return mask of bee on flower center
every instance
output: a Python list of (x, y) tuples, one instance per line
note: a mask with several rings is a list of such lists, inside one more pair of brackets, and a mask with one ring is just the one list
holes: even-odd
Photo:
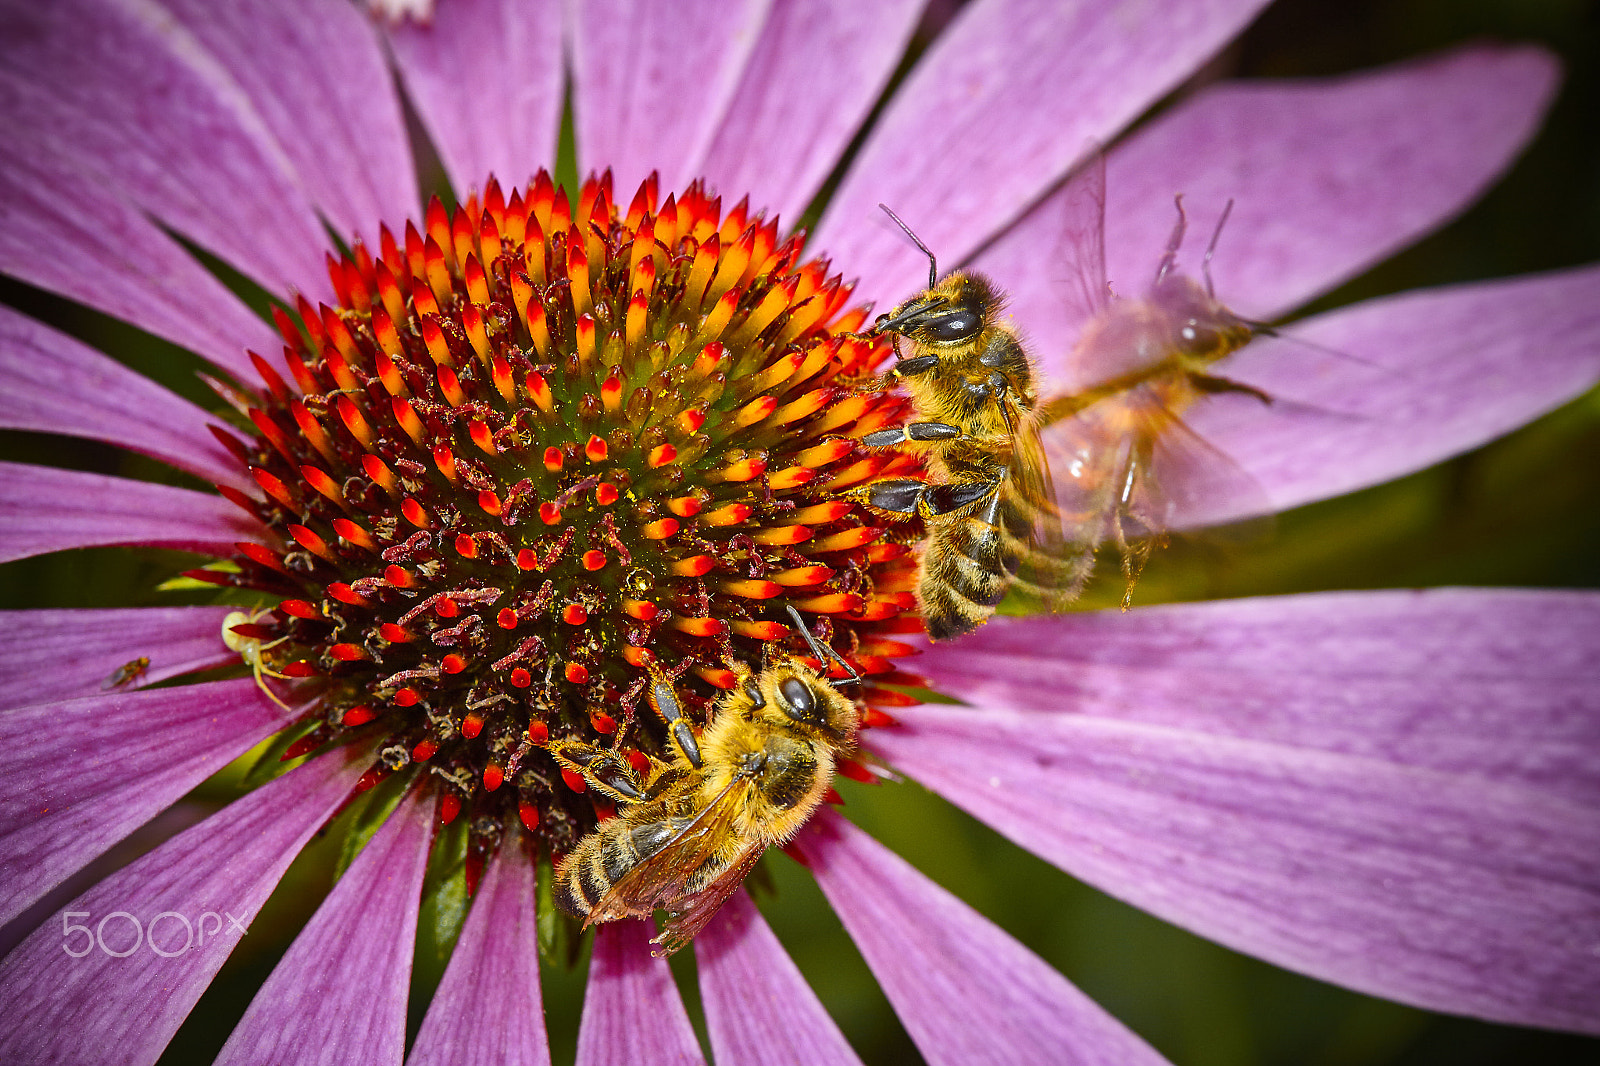
[(1089, 571), (1093, 555), (1062, 536), (1046, 462), (1039, 443), (1035, 368), (1015, 330), (1000, 318), (1004, 303), (1000, 292), (985, 275), (959, 270), (939, 279), (935, 256), (892, 212), (888, 212), (930, 260), (929, 287), (875, 321), (873, 332), (894, 334), (911, 342), (912, 354), (898, 360), (885, 375), (884, 385), (902, 385), (912, 397), (914, 416), (907, 424), (865, 435), (865, 446), (910, 448), (922, 452), (928, 480), (881, 478), (857, 494), (869, 508), (890, 518), (920, 517), (927, 532), (916, 594), (928, 635), (938, 641), (968, 633), (987, 621), (1009, 588), (1019, 584), (1035, 590), (1054, 606), (1075, 597)]
[[(650, 759), (643, 770), (616, 752), (577, 740), (554, 740), (546, 746), (563, 768), (581, 775), (590, 788), (620, 804), (617, 817), (604, 821), (567, 856), (556, 873), (558, 905), (589, 924), (668, 911), (668, 921), (656, 941), (667, 955), (684, 946), (721, 907), (770, 845), (787, 843), (827, 797), (839, 757), (853, 751), (860, 718), (855, 704), (804, 662), (786, 655), (757, 673), (740, 666), (735, 687), (721, 696), (710, 722), (698, 738), (684, 717), (671, 681), (658, 666), (653, 666), (647, 701), (669, 730), (670, 759)], [(815, 640), (792, 607), (790, 617), (819, 660), (836, 659), (855, 683), (861, 679), (832, 648)]]
[(1098, 548), (1109, 541), (1121, 551), (1126, 607), (1150, 550), (1170, 526), (1178, 504), (1163, 489), (1163, 481), (1192, 495), (1207, 492), (1254, 499), (1261, 495), (1247, 475), (1188, 429), (1179, 414), (1202, 396), (1235, 391), (1271, 402), (1264, 392), (1213, 374), (1212, 366), (1248, 343), (1259, 329), (1217, 301), (1208, 271), (1217, 235), (1204, 253), (1202, 283), (1177, 271), (1177, 255), (1187, 227), (1182, 207), (1147, 296), (1112, 300), (1105, 278), (1103, 241), (1104, 166), (1097, 155), (1065, 190), (1079, 223), (1068, 227), (1084, 326), (1069, 360), (1089, 386), (1046, 394), (1036, 363), (1010, 324), (1000, 320), (1004, 300), (989, 277), (959, 270), (940, 278), (933, 254), (891, 211), (890, 215), (930, 259), (929, 287), (878, 319), (872, 330), (907, 339), (912, 350), (885, 374), (885, 383), (906, 388), (915, 413), (907, 425), (866, 435), (864, 445), (919, 450), (927, 467), (927, 482), (883, 478), (860, 491), (862, 502), (889, 518), (921, 517), (927, 530), (916, 594), (931, 639), (950, 639), (984, 624), (1010, 589), (1018, 589), (1049, 610), (1061, 610), (1080, 593)]

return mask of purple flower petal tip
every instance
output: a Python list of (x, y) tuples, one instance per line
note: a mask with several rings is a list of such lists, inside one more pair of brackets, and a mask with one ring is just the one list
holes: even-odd
[(932, 1064), (1015, 1063), (1155, 1064), (1165, 1062), (1152, 1049), (1015, 940), (832, 811), (824, 811), (795, 842), (924, 1057)]
[(704, 1066), (705, 1060), (665, 959), (652, 956), (651, 925), (640, 920), (626, 920), (597, 926), (576, 1056), (577, 1066), (624, 1066), (645, 1061), (684, 1066)]
[(815, 1066), (846, 1066), (860, 1062), (744, 891), (737, 891), (694, 943), (713, 1058), (718, 1063), (772, 1064), (805, 1063)]

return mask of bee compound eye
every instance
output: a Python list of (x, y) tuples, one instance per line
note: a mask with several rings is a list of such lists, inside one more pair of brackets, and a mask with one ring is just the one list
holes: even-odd
[(970, 310), (957, 310), (933, 318), (926, 328), (927, 333), (934, 342), (953, 343), (967, 340), (981, 331), (982, 325), (980, 317)]
[(754, 708), (758, 709), (765, 706), (766, 700), (756, 679), (753, 675), (745, 681), (744, 688), (745, 693), (751, 701)]
[(1219, 334), (1209, 327), (1202, 325), (1197, 320), (1190, 320), (1179, 330), (1180, 348), (1190, 351), (1202, 352), (1211, 350), (1219, 344)]
[(779, 686), (779, 692), (783, 699), (785, 712), (796, 720), (814, 724), (817, 719), (817, 701), (809, 686), (799, 678), (791, 676), (783, 680)]

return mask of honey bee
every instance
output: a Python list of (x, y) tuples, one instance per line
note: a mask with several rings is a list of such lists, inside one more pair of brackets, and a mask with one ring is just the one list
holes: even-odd
[(1211, 493), (1260, 497), (1252, 482), (1227, 458), (1201, 441), (1183, 422), (1179, 413), (1202, 395), (1239, 391), (1270, 402), (1263, 392), (1209, 373), (1211, 365), (1248, 343), (1259, 327), (1233, 314), (1216, 299), (1208, 272), (1216, 236), (1205, 253), (1204, 285), (1177, 271), (1177, 255), (1187, 226), (1182, 206), (1150, 292), (1142, 299), (1112, 299), (1105, 277), (1103, 243), (1104, 159), (1096, 155), (1064, 191), (1072, 220), (1065, 257), (1075, 269), (1084, 326), (1071, 359), (1094, 385), (1039, 398), (1038, 368), (1012, 326), (999, 320), (1004, 303), (993, 281), (974, 271), (955, 271), (939, 279), (935, 257), (900, 219), (884, 208), (930, 260), (929, 287), (876, 320), (872, 332), (893, 334), (910, 342), (912, 353), (894, 363), (883, 383), (903, 385), (913, 400), (913, 421), (862, 437), (867, 447), (912, 446), (924, 453), (929, 480), (883, 478), (857, 493), (866, 505), (888, 517), (921, 517), (927, 532), (916, 594), (926, 630), (933, 641), (962, 635), (985, 623), (1010, 588), (1031, 594), (1049, 610), (1059, 610), (1076, 598), (1092, 569), (1096, 549), (1110, 540), (1122, 554), (1126, 608), (1149, 551), (1188, 501), (1162, 492), (1163, 477), (1191, 497)]
[[(560, 766), (580, 774), (590, 788), (618, 803), (618, 816), (600, 823), (562, 862), (555, 875), (557, 905), (590, 924), (668, 911), (663, 931), (655, 940), (664, 955), (678, 951), (710, 920), (770, 845), (785, 843), (804, 825), (829, 792), (838, 756), (853, 751), (859, 720), (858, 708), (820, 674), (791, 656), (768, 665), (759, 674), (740, 668), (734, 688), (721, 696), (708, 726), (698, 738), (684, 717), (670, 679), (653, 664), (646, 700), (666, 725), (671, 759), (654, 760), (643, 774), (619, 753), (567, 738), (545, 744)], [(815, 640), (791, 606), (796, 625), (819, 659), (840, 661), (854, 683), (861, 680), (836, 652)]]
[(986, 275), (958, 270), (940, 279), (932, 252), (887, 207), (883, 208), (930, 259), (929, 287), (876, 320), (872, 332), (894, 334), (911, 342), (914, 354), (897, 360), (881, 384), (903, 386), (911, 396), (915, 417), (907, 424), (866, 434), (861, 442), (868, 447), (910, 446), (922, 451), (928, 479), (888, 478), (877, 480), (854, 494), (871, 509), (890, 518), (921, 517), (926, 533), (916, 594), (926, 632), (936, 642), (970, 632), (988, 620), (1010, 587), (1026, 584), (1054, 606), (1074, 598), (1092, 567), (1093, 549), (1067, 541), (1052, 495), (1047, 459), (1039, 440), (1034, 362), (1013, 328), (1000, 320), (1004, 298)]
[(1045, 454), (1055, 474), (1051, 484), (1061, 517), (1073, 540), (1097, 548), (1108, 541), (1119, 549), (1126, 583), (1123, 604), (1125, 609), (1151, 548), (1188, 516), (1222, 513), (1265, 514), (1271, 509), (1263, 490), (1230, 458), (1207, 443), (1184, 422), (1182, 414), (1203, 397), (1235, 392), (1271, 404), (1266, 392), (1215, 374), (1215, 365), (1271, 329), (1233, 313), (1216, 298), (1209, 266), (1233, 203), (1225, 205), (1202, 259), (1201, 281), (1179, 271), (1177, 262), (1188, 224), (1181, 195), (1174, 198), (1177, 218), (1149, 289), (1142, 298), (1113, 298), (1106, 280), (1104, 260), (1104, 159), (1097, 154), (1063, 190), (1068, 221), (1064, 233), (1077, 284), (1065, 290), (1083, 324), (1068, 363), (1078, 380), (1094, 383), (1041, 402), (1033, 415)]
[(108, 691), (113, 689), (126, 687), (145, 676), (150, 666), (150, 659), (146, 657), (139, 657), (125, 663), (114, 670), (102, 685), (102, 690)]

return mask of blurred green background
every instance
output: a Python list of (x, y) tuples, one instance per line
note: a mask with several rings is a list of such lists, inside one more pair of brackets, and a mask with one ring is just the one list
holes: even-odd
[[(1028, 945), (1175, 1062), (1184, 1066), (1298, 1064), (1318, 1066), (1600, 1062), (1600, 1041), (1439, 1016), (1350, 993), (1249, 959), (1179, 931), (1081, 885), (913, 784), (870, 788), (843, 782), (847, 816)], [(1347, 588), (1456, 585), (1600, 586), (1600, 392), (1593, 393), (1478, 451), (1400, 481), (1284, 515), (1267, 547), (1229, 560), (1180, 545), (1156, 558), (1140, 588), (1140, 602)], [(1280, 0), (1203, 75), (1272, 77), (1337, 73), (1380, 64), (1475, 38), (1540, 41), (1565, 58), (1568, 79), (1544, 130), (1510, 175), (1463, 218), (1316, 305), (1320, 309), (1402, 289), (1569, 266), (1600, 258), (1600, 5), (1577, 0)], [(808, 876), (786, 857), (769, 855), (757, 896), (764, 913), (856, 1050), (868, 1063), (915, 1062), (919, 1059), (860, 957)], [(329, 882), (336, 848), (327, 841), (306, 851), (161, 1061), (208, 1062)], [(184, 602), (151, 590), (192, 560), (175, 553), (88, 550), (0, 566), (0, 607), (101, 606)], [(198, 360), (116, 323), (4, 280), (0, 298), (83, 337), (207, 407), (212, 397), (193, 377)], [(5, 457), (184, 483), (184, 477), (109, 447), (41, 435), (6, 433), (0, 439)], [(556, 1062), (572, 1061), (586, 965), (545, 969), (543, 994)], [(185, 802), (190, 819), (227, 801), (230, 786), (214, 781)], [(420, 1005), (438, 978), (438, 964), (422, 952), (414, 983)], [(697, 1013), (692, 951), (673, 960), (693, 1015)], [(1112, 604), (1121, 590), (1107, 586), (1089, 601)], [(153, 840), (120, 851), (126, 862)]]

